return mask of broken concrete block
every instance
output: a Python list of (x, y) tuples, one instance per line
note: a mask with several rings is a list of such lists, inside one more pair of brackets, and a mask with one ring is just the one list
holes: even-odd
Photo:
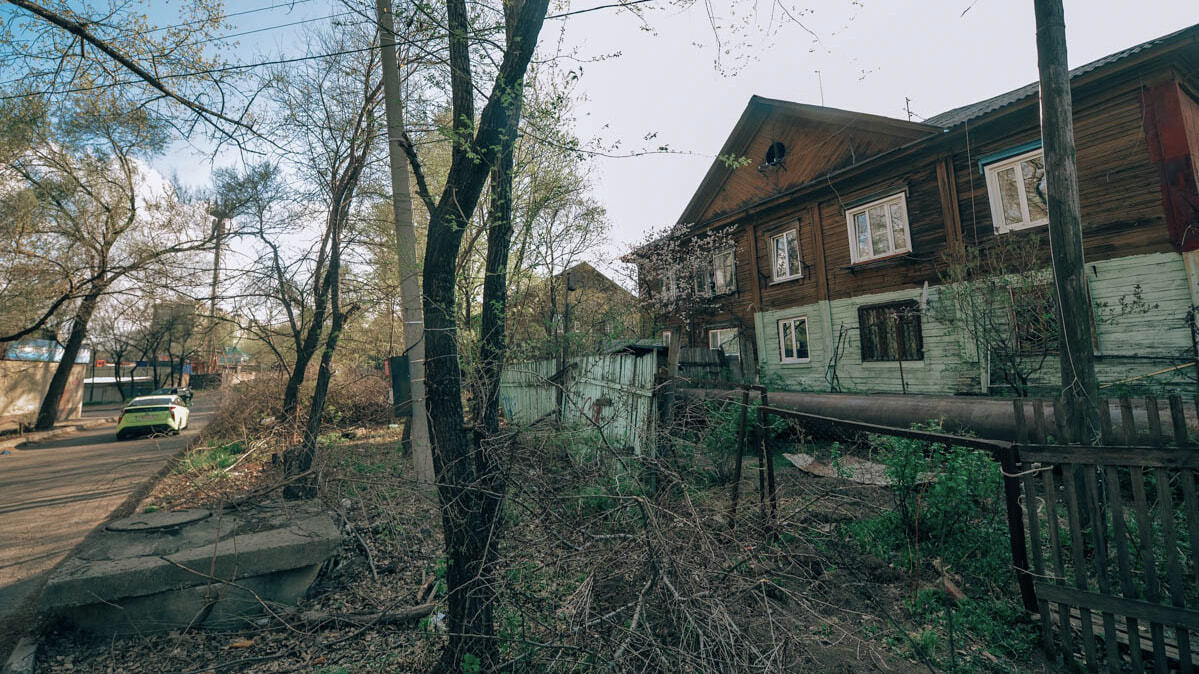
[(84, 542), (49, 579), (42, 598), (42, 609), (84, 630), (105, 635), (139, 634), (192, 627), (237, 628), (260, 615), (266, 606), (293, 605), (303, 597), (324, 563), (340, 546), (341, 536), (331, 517), (317, 503), (284, 501), (217, 513), (201, 510), (147, 512), (114, 522)]

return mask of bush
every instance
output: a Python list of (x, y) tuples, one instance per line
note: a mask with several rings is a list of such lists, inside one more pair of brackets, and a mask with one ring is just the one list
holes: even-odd
[[(388, 403), (390, 384), (380, 373), (372, 372), (343, 372), (334, 377), (329, 389), (323, 423), (343, 427), (376, 425), (388, 423), (392, 418), (392, 406)], [(308, 389), (307, 401), (311, 396), (311, 388)]]
[[(742, 408), (739, 401), (730, 403), (711, 401), (706, 403), (706, 426), (698, 443), (710, 459), (712, 466), (710, 477), (715, 484), (728, 484), (734, 480)], [(746, 419), (746, 443), (744, 449), (744, 455), (756, 456), (758, 452), (758, 441), (756, 432), (757, 416), (760, 401), (751, 395), (751, 400), (745, 411)], [(773, 416), (767, 423), (768, 432), (773, 440), (788, 430), (787, 421)]]
[[(948, 571), (960, 574), (967, 585), (967, 599), (949, 603), (943, 590), (921, 590), (906, 605), (909, 615), (924, 628), (909, 641), (897, 641), (894, 645), (914, 656), (931, 659), (951, 671), (974, 671), (997, 669), (992, 658), (980, 654), (985, 650), (1018, 661), (1026, 659), (1036, 642), (1036, 629), (1020, 619), (1024, 612), (1014, 604), (1015, 593), (1000, 471), (997, 463), (984, 451), (902, 438), (875, 436), (871, 440), (892, 480), (896, 506), (877, 517), (847, 524), (847, 533), (868, 552), (901, 567), (911, 569), (917, 577), (931, 565), (927, 560), (940, 559)], [(945, 653), (949, 642), (941, 643), (949, 634), (957, 634), (957, 653)], [(923, 429), (939, 432), (940, 427), (932, 423)], [(975, 647), (962, 649), (966, 642), (975, 642)]]
[(246, 450), (244, 443), (239, 441), (223, 444), (211, 443), (207, 446), (198, 448), (190, 452), (181, 459), (176, 467), (176, 472), (186, 473), (197, 472), (218, 471), (227, 468), (234, 463)]
[[(205, 430), (205, 436), (212, 439), (233, 440), (261, 434), (263, 430), (263, 420), (280, 416), (286, 379), (282, 374), (265, 374), (227, 389), (220, 405)], [(392, 417), (392, 408), (388, 401), (389, 383), (377, 372), (342, 371), (335, 375), (330, 384), (322, 423), (328, 427), (348, 427), (377, 425), (389, 422)], [(301, 391), (295, 428), (302, 430), (314, 388), (315, 368)]]
[[(872, 553), (914, 569), (920, 557), (927, 559), (938, 557), (961, 573), (985, 582), (1009, 578), (1011, 564), (999, 467), (985, 452), (962, 447), (887, 436), (874, 436), (872, 441), (893, 483), (896, 507), (873, 519), (850, 524), (851, 533)], [(940, 431), (939, 425), (930, 424), (923, 430)]]

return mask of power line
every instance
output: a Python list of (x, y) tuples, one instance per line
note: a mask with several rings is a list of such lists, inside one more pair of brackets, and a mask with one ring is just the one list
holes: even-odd
[[(139, 31), (135, 29), (124, 29), (118, 30), (113, 34), (116, 36), (132, 34), (148, 35), (174, 29), (209, 23), (212, 19), (198, 19), (190, 21), (159, 27), (144, 31)], [(223, 21), (234, 17), (243, 16), (284, 7), (293, 8), (297, 5), (309, 3), (314, 0), (292, 0), (288, 1), (227, 14), (222, 16), (219, 20)], [(27, 44), (32, 43), (32, 40), (23, 40)]]
[[(354, 11), (346, 11), (340, 13), (317, 17), (313, 17), (282, 24), (272, 25), (231, 34), (211, 37), (191, 42), (187, 42), (174, 46), (177, 48), (230, 40), (238, 37), (325, 20), (329, 20), (352, 14), (358, 14)], [(237, 16), (241, 16), (282, 7), (293, 7), (298, 4), (307, 3), (313, 0), (295, 0), (291, 2), (286, 2), (229, 14), (223, 17), (222, 20)], [(177, 28), (181, 28), (202, 23), (207, 23), (207, 20), (197, 20), (189, 22), (167, 26), (146, 31), (140, 34), (145, 35)], [(0, 85), (14, 84), (28, 78), (20, 77), (1, 82)], [(119, 31), (114, 35), (121, 35), (137, 33), (137, 31), (125, 30)], [(33, 40), (25, 40), (25, 44), (32, 44)], [(44, 72), (40, 75), (49, 74)]]
[[(245, 64), (237, 64), (183, 73), (168, 74), (160, 76), (160, 80), (178, 79), (203, 75), (213, 75), (252, 69), (262, 67), (275, 66), (367, 52), (380, 48), (374, 45), (366, 47), (298, 57), (284, 58)], [(59, 95), (88, 92), (135, 84), (145, 84), (142, 79), (130, 79), (102, 84), (68, 89), (23, 93), (0, 96), (0, 100), (8, 100), (48, 95)], [(624, 8), (647, 3), (655, 0), (632, 0), (628, 2), (618, 2), (546, 16), (545, 20), (554, 20), (611, 8)], [(488, 29), (473, 32), (477, 35), (504, 30), (503, 26), (494, 26)], [(248, 34), (270, 29), (265, 27), (243, 33)], [(295, 0), (299, 3), (312, 0)]]

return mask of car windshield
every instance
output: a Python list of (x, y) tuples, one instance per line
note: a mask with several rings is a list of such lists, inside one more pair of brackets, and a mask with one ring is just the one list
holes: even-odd
[(172, 404), (174, 400), (174, 396), (162, 396), (160, 397), (145, 397), (134, 399), (128, 406), (129, 408), (138, 407), (155, 406), (168, 405)]

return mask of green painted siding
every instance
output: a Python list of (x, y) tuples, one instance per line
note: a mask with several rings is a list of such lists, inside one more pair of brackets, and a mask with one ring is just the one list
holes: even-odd
[[(1173, 253), (1157, 253), (1096, 262), (1087, 265), (1099, 342), (1097, 373), (1101, 383), (1114, 382), (1169, 367), (1192, 357), (1191, 333), (1186, 319), (1192, 303), (1181, 255)], [(921, 300), (922, 288), (902, 290), (755, 314), (760, 361), (759, 371), (764, 383), (785, 390), (829, 391), (830, 360), (840, 333), (845, 332), (836, 370), (841, 392), (901, 392), (899, 363), (862, 363), (858, 324), (858, 307), (907, 300)], [(903, 378), (910, 393), (948, 394), (984, 392), (983, 373), (969, 336), (936, 319), (931, 311), (922, 318), (924, 361), (903, 363)], [(777, 322), (797, 315), (808, 318), (809, 363), (781, 363)], [(1135, 391), (1187, 385), (1192, 393), (1194, 389), (1192, 368), (1126, 385)], [(1057, 355), (1050, 356), (1034, 381), (1048, 392), (1056, 388), (1059, 380)], [(931, 306), (939, 301), (939, 287), (930, 287), (927, 300)], [(1004, 393), (1002, 381), (992, 381), (992, 393)], [(1111, 390), (1122, 393), (1125, 384)]]

